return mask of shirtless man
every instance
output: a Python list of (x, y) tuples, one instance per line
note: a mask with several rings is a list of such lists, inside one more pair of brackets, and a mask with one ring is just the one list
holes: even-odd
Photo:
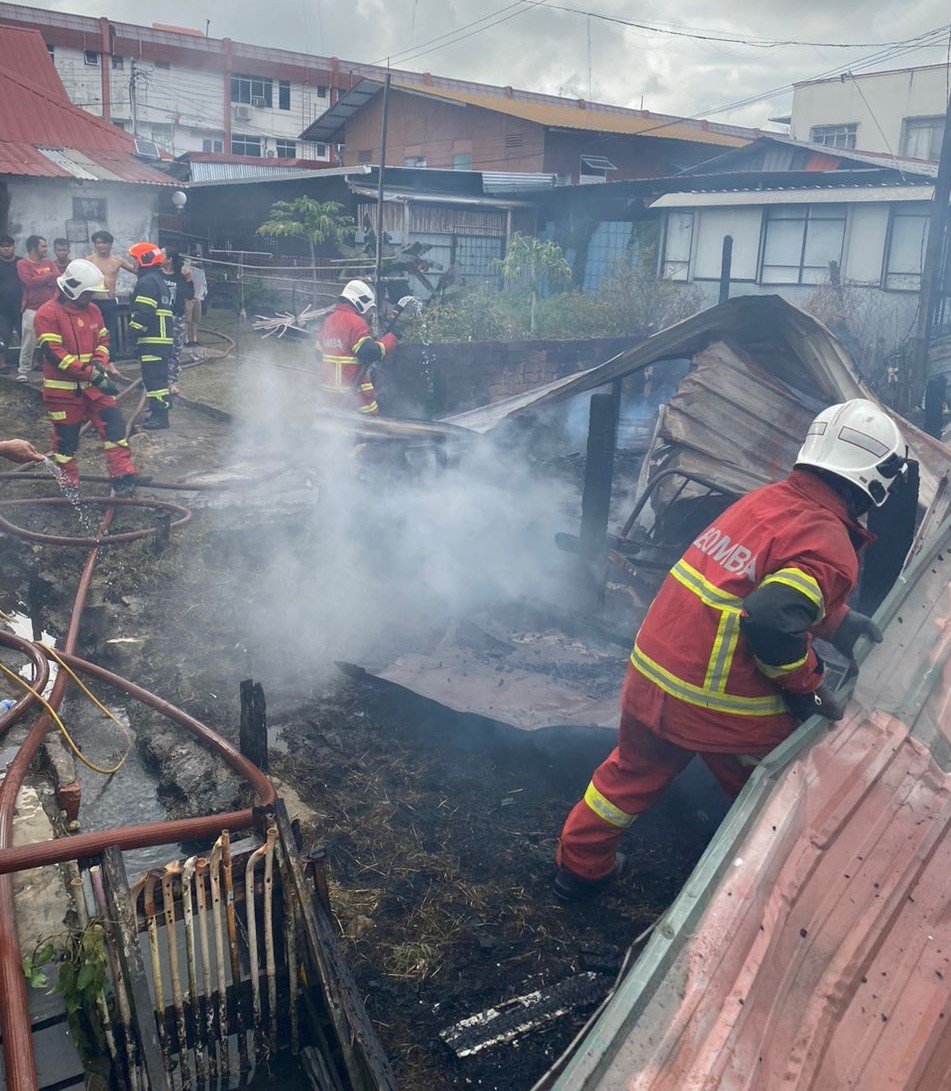
[(102, 295), (98, 294), (93, 297), (95, 303), (99, 308), (109, 334), (113, 358), (117, 358), (119, 349), (118, 306), (116, 298), (117, 278), (120, 269), (125, 269), (135, 275), (137, 271), (134, 263), (127, 257), (111, 253), (115, 237), (109, 232), (102, 229), (93, 233), (91, 239), (95, 247), (95, 252), (86, 258), (102, 272), (106, 287), (106, 293)]

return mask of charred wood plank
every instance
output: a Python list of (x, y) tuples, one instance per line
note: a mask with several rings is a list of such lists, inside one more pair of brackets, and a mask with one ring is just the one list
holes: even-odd
[(563, 980), (552, 986), (517, 997), (468, 1017), (439, 1033), (440, 1037), (457, 1058), (465, 1058), (488, 1048), (506, 1044), (547, 1026), (554, 1021), (579, 1009), (591, 1007), (600, 1001), (613, 982), (612, 977), (592, 972), (586, 972)]
[[(107, 906), (118, 939), (117, 953), (128, 995), (132, 1021), (138, 1041), (141, 1063), (146, 1072), (149, 1086), (155, 1091), (168, 1087), (154, 1016), (154, 1007), (139, 943), (136, 914), (130, 896), (128, 882), (121, 850), (113, 845), (102, 853), (102, 877)], [(122, 983), (117, 982), (116, 987), (122, 987)]]
[(240, 749), (242, 754), (266, 773), (268, 769), (268, 751), (266, 705), (265, 695), (261, 684), (249, 679), (240, 682)]

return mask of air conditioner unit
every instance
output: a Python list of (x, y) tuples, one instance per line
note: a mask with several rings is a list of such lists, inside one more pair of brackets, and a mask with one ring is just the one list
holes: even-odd
[(262, 108), (266, 107), (266, 99), (263, 97), (253, 97), (251, 103), (253, 107), (258, 108)]
[(251, 106), (244, 104), (235, 104), (233, 107), (233, 116), (235, 120), (242, 121), (248, 121), (251, 117)]

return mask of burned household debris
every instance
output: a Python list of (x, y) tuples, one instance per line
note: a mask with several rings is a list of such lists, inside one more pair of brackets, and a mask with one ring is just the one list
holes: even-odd
[[(235, 359), (227, 378), (269, 409), (251, 422), (221, 405), (212, 367), (197, 368), (177, 409), (214, 458), (164, 433), (144, 449), (143, 471), (191, 498), (185, 504), (146, 499), (109, 503), (90, 473), (80, 534), (72, 507), (35, 502), (47, 471), (9, 475), (0, 514), (8, 610), (18, 603), (56, 642), (3, 635), (4, 662), (32, 664), (32, 689), (43, 690), (49, 671), (71, 699), (43, 698), (79, 725), (69, 667), (128, 723), (146, 778), (157, 764), (164, 822), (137, 810), (138, 826), (97, 825), (87, 806), (108, 812), (108, 786), (59, 757), (61, 794), (80, 826), (70, 837), (0, 848), (0, 873), (72, 859), (64, 886), (75, 902), (67, 923), (27, 939), (32, 976), (68, 981), (92, 949), (97, 987), (74, 1012), (93, 1041), (92, 1056), (155, 1087), (276, 1080), (307, 1088), (623, 1086), (635, 1070), (669, 1083), (686, 1047), (665, 1014), (676, 977), (698, 972), (727, 1020), (728, 997), (758, 954), (759, 904), (772, 903), (774, 868), (793, 882), (837, 810), (823, 795), (852, 784), (837, 739), (867, 755), (872, 796), (884, 809), (891, 776), (882, 739), (904, 739), (904, 683), (864, 673), (844, 724), (828, 737), (811, 723), (760, 766), (735, 808), (695, 762), (625, 839), (630, 868), (592, 904), (562, 906), (551, 895), (555, 839), (567, 812), (616, 739), (617, 701), (637, 626), (665, 573), (705, 525), (738, 496), (786, 473), (808, 422), (826, 405), (870, 394), (823, 326), (775, 298), (739, 299), (692, 318), (596, 368), (512, 400), (435, 422), (304, 413), (294, 371), (268, 373)], [(882, 655), (909, 617), (901, 597), (942, 571), (947, 459), (944, 447), (899, 420), (920, 469), (918, 503), (882, 518), (883, 557), (871, 554), (860, 601), (888, 623)], [(910, 688), (928, 712), (901, 751), (940, 793), (941, 685), (936, 606), (900, 638)], [(29, 989), (25, 998), (49, 1023), (28, 1051), (29, 1022), (3, 1012), (8, 1084), (22, 1091), (77, 1075), (46, 1067), (63, 1040), (63, 994)], [(815, 970), (800, 929), (818, 944), (826, 919), (820, 903), (808, 918), (783, 905), (765, 939), (773, 964)], [(8, 739), (38, 739), (39, 699), (20, 688)], [(786, 1002), (764, 976), (739, 1007)], [(935, 666), (925, 683), (910, 667), (919, 640)], [(72, 576), (88, 600), (80, 629), (65, 577)], [(256, 770), (237, 752), (239, 718), (246, 748), (257, 730)], [(84, 757), (109, 749), (105, 737), (82, 731)], [(724, 974), (703, 972), (702, 954), (722, 950)], [(92, 551), (102, 584), (90, 594), (85, 557)], [(736, 882), (744, 882), (746, 915), (733, 918)], [(265, 683), (269, 707), (245, 684), (251, 674)], [(641, 1011), (649, 1011), (658, 1051), (643, 1035)], [(187, 732), (212, 747), (210, 756), (178, 738)], [(590, 1022), (594, 1042), (566, 1052)], [(176, 791), (176, 782), (207, 784), (202, 794)], [(756, 1043), (753, 1007), (743, 1048)], [(682, 1018), (701, 1017), (688, 993)], [(50, 930), (65, 940), (48, 954)], [(700, 1049), (689, 1064), (713, 1063)]]

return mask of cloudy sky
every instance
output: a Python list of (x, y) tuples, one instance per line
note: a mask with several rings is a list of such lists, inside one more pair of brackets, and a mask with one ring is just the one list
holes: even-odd
[[(367, 63), (386, 63), (401, 68), (552, 93), (572, 94), (621, 105), (753, 125), (789, 108), (789, 83), (847, 69), (896, 68), (944, 61), (949, 52), (947, 0), (668, 0), (663, 6), (638, 0), (268, 0), (263, 3), (177, 0), (52, 0), (51, 8), (146, 25), (156, 21), (203, 30), (208, 19), (210, 35)], [(749, 104), (731, 105), (769, 92), (777, 93)]]

